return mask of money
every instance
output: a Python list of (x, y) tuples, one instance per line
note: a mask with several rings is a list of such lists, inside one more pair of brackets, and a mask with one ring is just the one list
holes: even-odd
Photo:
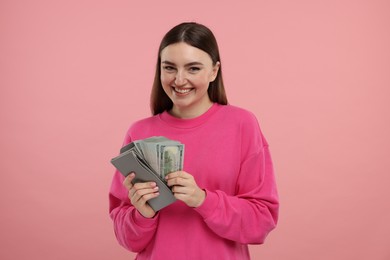
[(165, 176), (171, 172), (178, 171), (183, 169), (184, 151), (184, 145), (178, 141), (171, 140), (165, 137), (161, 136), (155, 136), (146, 139), (140, 140), (135, 141), (129, 144), (130, 149), (144, 165), (157, 175), (163, 180), (165, 180)]
[(159, 171), (162, 178), (165, 178), (166, 175), (172, 172), (182, 170), (183, 168), (183, 159), (182, 161), (184, 150), (184, 146), (181, 144), (173, 145), (175, 144), (161, 144), (159, 147)]

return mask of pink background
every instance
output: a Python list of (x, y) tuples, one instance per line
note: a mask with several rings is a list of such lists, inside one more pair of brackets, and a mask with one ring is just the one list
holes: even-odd
[(280, 220), (278, 228), (271, 234), (263, 246), (250, 246), (253, 259), (292, 260), (390, 259), (390, 188), (390, 118), (389, 114), (390, 80), (390, 2), (385, 0), (275, 1), (169, 1), (101, 1), (1, 0), (0, 5), (0, 209), (0, 259), (103, 259), (131, 259), (134, 255), (121, 248), (116, 242), (108, 214), (108, 191), (114, 169), (108, 161), (117, 154), (128, 126), (133, 121), (149, 115), (149, 97), (159, 41), (168, 29), (182, 21), (196, 21), (208, 25), (214, 32), (219, 42), (229, 103), (249, 109), (255, 113), (271, 146), (281, 198)]

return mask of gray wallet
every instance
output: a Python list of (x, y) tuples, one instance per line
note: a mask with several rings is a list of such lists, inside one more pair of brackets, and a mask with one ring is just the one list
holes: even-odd
[(134, 152), (135, 151), (129, 150), (131, 144), (126, 146), (121, 149), (121, 154), (111, 160), (111, 162), (119, 171), (122, 175), (126, 176), (132, 172), (136, 173), (135, 174), (135, 178), (133, 179), (133, 183), (143, 182), (147, 182), (152, 181), (156, 183), (159, 188), (159, 196), (149, 200), (148, 203), (156, 212), (169, 205), (176, 201), (171, 190), (164, 181), (143, 162)]

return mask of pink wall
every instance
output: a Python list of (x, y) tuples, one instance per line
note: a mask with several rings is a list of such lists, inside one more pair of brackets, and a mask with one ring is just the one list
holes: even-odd
[(34, 1), (4, 0), (0, 2), (0, 210), (0, 259), (58, 259), (131, 259), (133, 255), (120, 247), (115, 240), (107, 210), (107, 194), (113, 170), (108, 160), (117, 153), (128, 125), (135, 120), (149, 115), (148, 100), (158, 44), (164, 32), (181, 21), (197, 21), (208, 25), (215, 33), (219, 42), (228, 95), (231, 103), (252, 110), (258, 117), (272, 149), (281, 199), (280, 224), (263, 246), (251, 246), (253, 259), (301, 260), (390, 259), (390, 206), (389, 202), (390, 162), (390, 118), (389, 114), (390, 80), (390, 2), (385, 0), (275, 1), (254, 1), (250, 4), (243, 1), (154, 1), (98, 1), (94, 0), (62, 1), (38, 0)]

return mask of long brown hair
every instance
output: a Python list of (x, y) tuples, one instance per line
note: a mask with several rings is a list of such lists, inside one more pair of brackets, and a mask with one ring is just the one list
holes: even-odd
[[(205, 52), (208, 53), (211, 58), (214, 66), (218, 62), (220, 62), (220, 57), (217, 42), (211, 30), (205, 26), (194, 22), (190, 22), (186, 23), (182, 23), (172, 28), (163, 38), (159, 46), (154, 82), (152, 88), (150, 104), (152, 114), (155, 115), (171, 109), (174, 105), (163, 89), (160, 78), (161, 70), (161, 53), (163, 49), (169, 45), (180, 42), (184, 42)], [(223, 82), (221, 65), (220, 67), (216, 79), (210, 83), (208, 90), (208, 94), (211, 101), (217, 103), (224, 105), (228, 103)]]

